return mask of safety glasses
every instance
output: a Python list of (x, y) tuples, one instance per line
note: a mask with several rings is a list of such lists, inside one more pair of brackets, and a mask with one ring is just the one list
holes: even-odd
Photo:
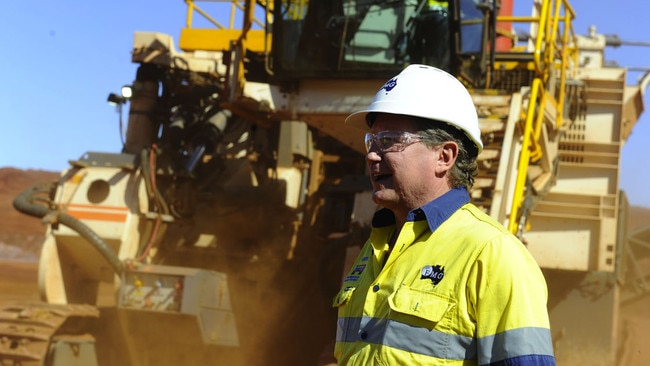
[(373, 144), (378, 147), (381, 153), (392, 152), (400, 152), (410, 145), (427, 139), (422, 136), (407, 132), (387, 131), (383, 131), (376, 134), (368, 133), (365, 134), (365, 141), (366, 151), (370, 152)]

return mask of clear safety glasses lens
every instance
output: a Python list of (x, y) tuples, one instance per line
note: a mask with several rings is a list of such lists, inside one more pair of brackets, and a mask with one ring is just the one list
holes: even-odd
[(404, 150), (408, 146), (414, 143), (419, 142), (424, 139), (422, 136), (407, 132), (383, 131), (376, 134), (366, 133), (365, 140), (366, 151), (369, 152), (372, 148), (373, 144), (379, 148), (380, 152), (384, 153), (387, 152), (399, 152)]

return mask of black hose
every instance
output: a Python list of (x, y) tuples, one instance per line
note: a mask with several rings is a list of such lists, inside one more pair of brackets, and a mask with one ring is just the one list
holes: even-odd
[[(90, 228), (82, 222), (74, 217), (63, 212), (59, 212), (54, 215), (56, 222), (64, 225), (72, 229), (89, 242), (110, 264), (116, 274), (121, 275), (124, 270), (124, 265), (110, 247)], [(22, 213), (40, 218), (42, 218), (49, 214), (54, 212), (49, 208), (37, 203), (36, 195), (39, 193), (44, 193), (43, 184), (39, 183), (25, 190), (14, 199), (13, 204), (14, 208)]]

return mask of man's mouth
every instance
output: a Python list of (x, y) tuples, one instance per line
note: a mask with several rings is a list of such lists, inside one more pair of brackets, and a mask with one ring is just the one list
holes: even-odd
[(391, 174), (379, 173), (374, 173), (373, 172), (372, 177), (373, 182), (379, 182), (386, 179), (390, 178), (392, 176)]

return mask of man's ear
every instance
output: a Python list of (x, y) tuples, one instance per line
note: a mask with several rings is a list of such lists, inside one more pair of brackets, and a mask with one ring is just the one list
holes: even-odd
[(451, 170), (458, 156), (459, 147), (457, 143), (451, 141), (447, 141), (440, 146), (437, 150), (435, 166), (437, 176), (438, 175), (442, 175), (447, 172)]

